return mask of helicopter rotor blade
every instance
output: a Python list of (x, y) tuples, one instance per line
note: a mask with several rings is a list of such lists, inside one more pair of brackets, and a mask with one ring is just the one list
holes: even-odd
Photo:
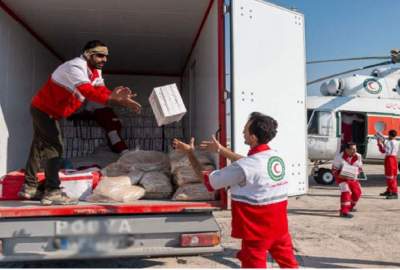
[(333, 62), (337, 62), (352, 61), (372, 60), (381, 60), (390, 59), (390, 57), (388, 56), (375, 56), (373, 57), (360, 57), (348, 58), (332, 59), (318, 60), (312, 61), (308, 61), (307, 64), (317, 64)]
[(371, 68), (384, 65), (393, 64), (393, 62), (391, 61), (387, 61), (383, 62), (375, 64), (357, 68), (334, 74), (333, 74), (329, 76), (322, 77), (318, 79), (311, 81), (307, 82), (307, 85), (310, 85), (319, 82), (335, 77), (349, 73), (362, 70)]

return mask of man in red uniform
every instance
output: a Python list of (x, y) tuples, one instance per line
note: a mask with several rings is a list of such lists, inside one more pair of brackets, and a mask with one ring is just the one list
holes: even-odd
[[(345, 144), (343, 152), (336, 156), (332, 166), (332, 171), (338, 185), (339, 185), (341, 193), (341, 200), (340, 217), (351, 218), (354, 216), (348, 212), (356, 211), (355, 206), (360, 198), (361, 196), (361, 187), (358, 180), (357, 176), (361, 171), (362, 163), (362, 159), (361, 155), (356, 152), (356, 143), (349, 142)], [(352, 176), (351, 174), (353, 170), (354, 174)]]
[(239, 155), (220, 145), (218, 141), (213, 137), (213, 141), (201, 143), (201, 148), (217, 152), (235, 162), (225, 168), (208, 173), (203, 172), (200, 164), (194, 154), (194, 139), (192, 138), (190, 145), (184, 143), (176, 139), (174, 141), (174, 148), (187, 154), (193, 168), (198, 176), (204, 179), (204, 183), (209, 191), (216, 190), (227, 187), (231, 187), (232, 209), (232, 237), (242, 239), (242, 247), (237, 256), (241, 262), (243, 268), (265, 268), (268, 251), (281, 268), (297, 268), (298, 264), (294, 256), (292, 243), (288, 228), (287, 211), (287, 202), (288, 182), (285, 176), (285, 163), (278, 153), (270, 148), (268, 144), (275, 136), (277, 132), (277, 122), (271, 117), (258, 113), (252, 113), (243, 131), (245, 142), (251, 147), (247, 157)]
[[(58, 204), (76, 204), (61, 190), (58, 172), (62, 164), (63, 140), (58, 120), (69, 116), (77, 110), (86, 99), (101, 104), (117, 104), (139, 111), (142, 106), (132, 99), (133, 95), (129, 88), (120, 86), (111, 91), (104, 85), (104, 81), (101, 75), (101, 70), (107, 61), (108, 49), (104, 43), (95, 40), (87, 43), (83, 49), (82, 55), (64, 63), (55, 70), (45, 84), (32, 99), (31, 112), (33, 123), (34, 134), (30, 152), (26, 167), (25, 182), (18, 195), (23, 199), (41, 199), (41, 203), (45, 205)], [(45, 184), (39, 186), (36, 174), (41, 166), (42, 161), (45, 173)]]
[(398, 199), (398, 187), (397, 183), (398, 171), (398, 165), (397, 158), (399, 147), (399, 142), (396, 140), (397, 134), (396, 130), (390, 130), (388, 134), (389, 136), (388, 140), (383, 141), (382, 139), (377, 139), (379, 151), (383, 154), (385, 154), (384, 165), (385, 175), (387, 186), (387, 190), (379, 195), (386, 196), (386, 199)]

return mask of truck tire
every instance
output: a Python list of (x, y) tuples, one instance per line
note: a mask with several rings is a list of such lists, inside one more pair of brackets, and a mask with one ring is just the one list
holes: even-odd
[(334, 177), (331, 170), (329, 169), (324, 168), (320, 168), (314, 177), (314, 179), (318, 184), (327, 185), (332, 185), (335, 181)]

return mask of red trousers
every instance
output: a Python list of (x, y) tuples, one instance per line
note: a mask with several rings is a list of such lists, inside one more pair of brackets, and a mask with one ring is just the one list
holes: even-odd
[(385, 171), (385, 175), (387, 186), (387, 192), (394, 193), (398, 193), (397, 177), (398, 173), (398, 169), (397, 158), (394, 156), (387, 156), (385, 159), (384, 163)]
[(298, 268), (298, 264), (294, 256), (293, 247), (290, 234), (288, 233), (282, 237), (274, 240), (242, 240), (242, 247), (236, 257), (242, 262), (242, 268), (267, 268), (267, 252), (270, 252), (272, 257), (278, 264), (282, 268)]
[(120, 153), (128, 149), (125, 143), (120, 134), (122, 126), (119, 120), (112, 109), (108, 107), (97, 109), (93, 112), (97, 123), (105, 130), (107, 134), (107, 138), (112, 150), (117, 153)]
[(354, 208), (360, 198), (362, 193), (360, 184), (358, 181), (354, 180), (349, 180), (345, 181), (342, 181), (339, 185), (341, 192), (341, 208), (340, 212), (344, 214), (346, 214), (350, 212), (350, 210)]

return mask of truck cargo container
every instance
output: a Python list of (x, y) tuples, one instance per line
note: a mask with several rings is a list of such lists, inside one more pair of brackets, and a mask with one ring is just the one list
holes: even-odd
[[(216, 133), (222, 144), (230, 146), (234, 151), (245, 155), (248, 149), (243, 140), (242, 130), (251, 112), (258, 111), (274, 117), (279, 123), (278, 135), (271, 144), (272, 148), (278, 149), (285, 161), (285, 172), (290, 184), (289, 195), (300, 195), (307, 192), (306, 113), (305, 101), (306, 97), (304, 18), (301, 13), (259, 0), (118, 0), (114, 1), (100, 0), (1, 0), (0, 7), (0, 175), (25, 167), (32, 136), (29, 106), (32, 97), (56, 67), (65, 61), (80, 55), (81, 48), (88, 40), (99, 39), (109, 46), (110, 56), (103, 73), (108, 88), (126, 84), (138, 93), (138, 100), (148, 109), (148, 97), (154, 87), (174, 83), (178, 85), (188, 112), (180, 123), (158, 128), (153, 122), (146, 126), (144, 117), (149, 114), (124, 119), (124, 136), (130, 147), (148, 150), (169, 151), (169, 139), (175, 136), (186, 139), (192, 136), (199, 141)], [(42, 206), (36, 201), (0, 201), (0, 260), (5, 261), (175, 255), (211, 253), (223, 250), (219, 238), (220, 230), (211, 212), (227, 208), (229, 199), (226, 191), (220, 191), (218, 200), (191, 202), (164, 200), (140, 200), (134, 203), (92, 203), (82, 202), (73, 206)], [(63, 119), (63, 129), (71, 129), (65, 134), (66, 158), (89, 155), (102, 141), (102, 135), (86, 138), (81, 129), (99, 131), (90, 121), (75, 124)], [(146, 128), (155, 128), (158, 138), (140, 134)], [(226, 166), (227, 160), (215, 157), (219, 168)]]

